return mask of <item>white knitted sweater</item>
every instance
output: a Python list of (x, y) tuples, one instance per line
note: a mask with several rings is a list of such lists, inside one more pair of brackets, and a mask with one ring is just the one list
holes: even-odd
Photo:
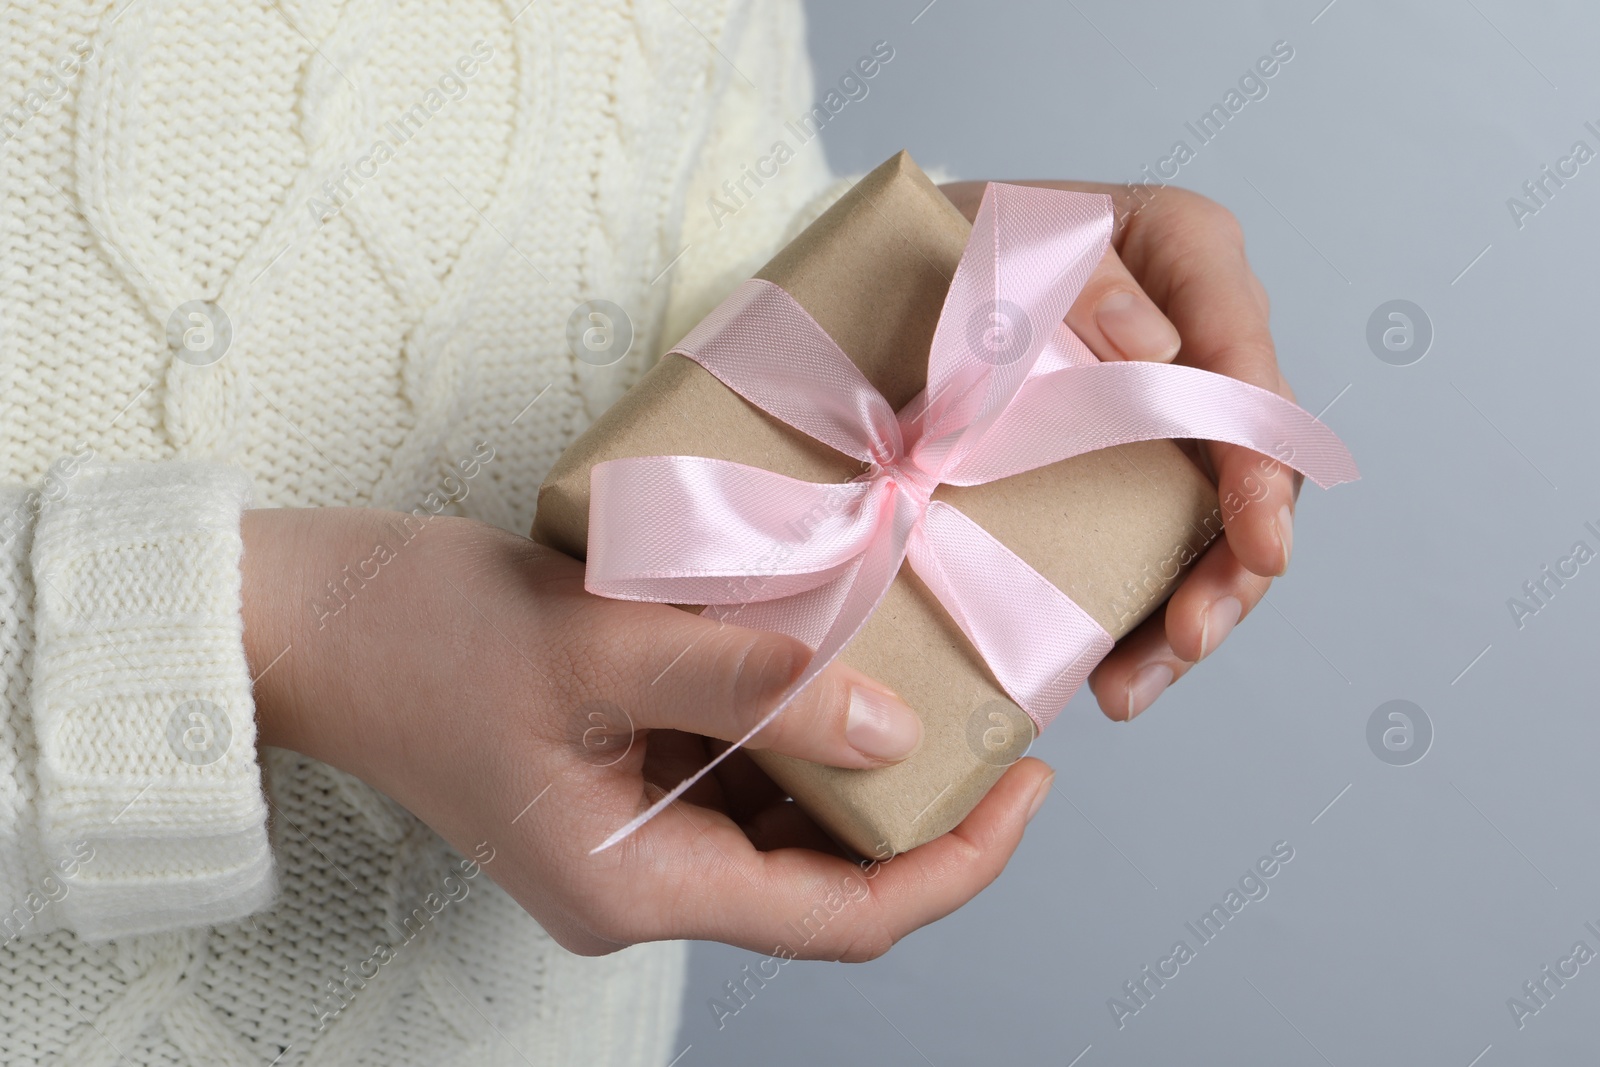
[[(801, 145), (789, 123), (812, 107), (799, 0), (341, 0), (19, 0), (0, 13), (0, 324), (0, 1063), (17, 1064), (349, 1065), (662, 1064), (669, 1060), (682, 990), (682, 944), (644, 946), (595, 961), (564, 953), (484, 873), (393, 802), (353, 778), (288, 752), (256, 749), (250, 681), (241, 645), (240, 507), (350, 505), (456, 511), (525, 533), (541, 476), (566, 443), (660, 352), (836, 193), (818, 142)], [(574, 358), (568, 316), (590, 298), (621, 305), (637, 333), (621, 362)], [(797, 151), (772, 177), (728, 190), (782, 138)]]

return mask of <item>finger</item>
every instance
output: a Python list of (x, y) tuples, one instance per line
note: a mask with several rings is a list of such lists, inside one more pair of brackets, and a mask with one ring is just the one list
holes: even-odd
[[(1040, 180), (1010, 180), (1008, 184), (1039, 188), (1102, 194), (1112, 200), (1113, 227), (1112, 246), (1120, 249), (1132, 218), (1156, 200), (1170, 193), (1189, 196), (1188, 191), (1167, 186), (1044, 179)], [(987, 181), (969, 180), (942, 184), (939, 188), (970, 222), (975, 220)]]
[[(1222, 373), (1294, 399), (1279, 371), (1268, 323), (1270, 305), (1264, 288), (1247, 263), (1240, 226), (1231, 213), (1207, 198), (1176, 187), (1053, 181), (1024, 181), (1023, 185), (1109, 194), (1115, 221), (1112, 247), (1183, 339), (1177, 362)], [(1254, 475), (1264, 486), (1254, 489), (1245, 483), (1264, 457), (1236, 446), (1215, 444), (1205, 448), (1211, 467), (1219, 473), (1219, 495), (1237, 505), (1225, 518), (1226, 533), (1240, 561), (1255, 574), (1269, 576), (1284, 573), (1292, 546), (1294, 484), (1289, 474)], [(970, 219), (981, 197), (983, 182), (962, 182), (940, 187)], [(1089, 345), (1102, 359), (1109, 358), (1093, 344)]]
[(1179, 352), (1180, 336), (1176, 328), (1139, 286), (1113, 248), (1108, 250), (1066, 316), (1067, 324), (1103, 362), (1123, 360), (1170, 362)]
[[(1141, 277), (1184, 339), (1178, 362), (1237, 379), (1293, 399), (1279, 369), (1269, 325), (1269, 305), (1264, 290), (1245, 258), (1241, 228), (1231, 213), (1205, 198), (1187, 194), (1152, 205), (1142, 223), (1131, 231), (1125, 254), (1145, 267)], [(1217, 476), (1227, 538), (1239, 562), (1255, 574), (1269, 576), (1284, 573), (1292, 546), (1293, 472), (1273, 458), (1234, 445), (1208, 444), (1205, 449)], [(1162, 244), (1159, 250), (1146, 247), (1159, 233)]]
[[(707, 738), (675, 730), (654, 730), (642, 735), (635, 747), (644, 750), (646, 755), (637, 773), (645, 782), (667, 791), (691, 776), (708, 763), (712, 755)], [(728, 807), (722, 778), (715, 773), (702, 777), (682, 795), (682, 802), (723, 811)], [(618, 768), (624, 776), (632, 778), (632, 769), (624, 765)]]
[(1195, 663), (1215, 651), (1239, 621), (1257, 605), (1270, 586), (1270, 580), (1253, 574), (1239, 562), (1228, 542), (1224, 539), (1216, 542), (1202, 554), (1166, 604), (1164, 630), (1168, 646), (1179, 659)]
[[(744, 752), (740, 751), (733, 754), (716, 768), (714, 774), (721, 786), (721, 808), (744, 832), (758, 850), (768, 851), (780, 848), (808, 848), (833, 855), (846, 856), (841, 847)], [(714, 753), (727, 745), (718, 742), (709, 742), (708, 746)]]
[[(716, 768), (715, 775), (720, 781), (725, 802), (725, 809), (734, 821), (742, 824), (770, 808), (788, 802), (788, 793), (779, 786), (744, 752), (740, 751), (733, 754)], [(707, 748), (714, 754), (727, 746), (720, 742), (709, 742)]]
[(771, 805), (739, 823), (741, 828), (757, 850), (770, 852), (785, 848), (806, 849), (841, 858), (848, 858), (844, 850), (795, 802), (783, 801)]
[(1122, 638), (1091, 674), (1089, 682), (1104, 714), (1114, 721), (1128, 721), (1142, 713), (1176, 680), (1184, 675), (1193, 664), (1177, 655), (1168, 642), (1165, 631), (1165, 616), (1168, 606), (1164, 605), (1130, 633)]
[[(729, 741), (741, 739), (766, 715), (809, 660), (811, 652), (803, 643), (783, 635), (753, 630), (663, 606), (600, 601), (575, 642), (591, 659), (584, 667), (607, 691), (597, 695), (623, 705), (641, 728), (675, 729)], [(834, 663), (748, 744), (814, 762), (849, 768), (874, 768), (906, 758), (921, 743), (921, 719), (893, 691), (853, 668)]]
[[(1067, 323), (1102, 361), (1125, 360), (1171, 361), (1180, 347), (1180, 333), (1138, 284), (1117, 253), (1131, 216), (1152, 198), (1153, 191), (1145, 187), (1088, 182), (1024, 181), (1013, 184), (1069, 191), (1101, 193), (1111, 197), (1115, 223), (1111, 250), (1106, 254), (1067, 315)], [(971, 221), (976, 216), (986, 182), (968, 181), (947, 184), (940, 187), (947, 197)]]
[(1218, 496), (1223, 516), (1226, 539), (1236, 558), (1252, 573), (1266, 577), (1281, 575), (1287, 570), (1293, 543), (1293, 512), (1296, 493), (1296, 472), (1273, 458), (1241, 447), (1213, 443), (1206, 447), (1217, 475)]
[[(639, 885), (673, 899), (672, 931), (630, 929), (624, 936), (709, 938), (760, 952), (794, 958), (860, 961), (876, 958), (909, 933), (954, 911), (993, 881), (1018, 846), (1026, 823), (1054, 777), (1043, 762), (1027, 757), (1012, 766), (961, 824), (949, 833), (910, 852), (884, 860), (855, 862), (797, 847), (758, 853), (732, 822), (700, 812), (685, 812), (696, 825), (677, 819), (658, 821), (654, 842), (640, 846)], [(661, 855), (677, 855), (684, 869), (659, 870)], [(652, 887), (663, 877), (684, 881), (669, 887)]]

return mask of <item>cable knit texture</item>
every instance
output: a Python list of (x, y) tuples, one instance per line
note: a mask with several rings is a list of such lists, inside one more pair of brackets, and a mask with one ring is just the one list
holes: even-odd
[[(798, 147), (784, 124), (812, 106), (799, 0), (340, 0), (18, 0), (0, 14), (0, 682), (0, 1061), (6, 1064), (341, 1065), (664, 1064), (673, 1058), (685, 946), (649, 944), (596, 960), (566, 954), (487, 877), (493, 855), (461, 856), (395, 803), (359, 781), (300, 755), (255, 747), (251, 685), (241, 647), (239, 510), (245, 506), (376, 506), (411, 511), (449, 497), (449, 510), (525, 533), (541, 477), (564, 446), (671, 342), (841, 191), (815, 142)], [(627, 357), (606, 364), (574, 357), (568, 317), (593, 298), (622, 306), (635, 334)], [(797, 153), (725, 219), (708, 210), (707, 198), (786, 137)], [(494, 451), (464, 483), (459, 459)]]

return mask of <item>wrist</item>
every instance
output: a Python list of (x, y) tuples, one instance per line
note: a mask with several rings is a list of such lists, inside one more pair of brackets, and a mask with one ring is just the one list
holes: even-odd
[(294, 725), (283, 714), (290, 705), (282, 684), (289, 671), (281, 670), (294, 651), (289, 608), (294, 598), (292, 590), (298, 583), (296, 573), (287, 573), (296, 557), (292, 552), (285, 552), (284, 540), (296, 525), (287, 512), (277, 509), (247, 509), (241, 515), (243, 642), (253, 686), (258, 745), (296, 749)]
[(241, 536), (244, 543), (242, 597), (245, 653), (254, 685), (258, 745), (289, 749), (319, 758), (326, 758), (327, 715), (339, 702), (328, 699), (323, 663), (336, 652), (340, 636), (332, 627), (316, 625), (316, 590), (335, 576), (340, 560), (357, 558), (366, 523), (361, 509), (246, 509), (241, 518)]

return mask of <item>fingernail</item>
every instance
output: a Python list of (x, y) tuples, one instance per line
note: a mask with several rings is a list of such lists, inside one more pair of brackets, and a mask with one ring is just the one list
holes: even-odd
[(1127, 290), (1119, 290), (1108, 295), (1100, 301), (1095, 313), (1096, 322), (1101, 331), (1126, 359), (1168, 362), (1174, 358), (1180, 348), (1180, 337), (1169, 321), (1148, 301)]
[(1213, 602), (1207, 610), (1203, 618), (1202, 630), (1199, 655), (1202, 659), (1223, 642), (1242, 616), (1242, 602), (1234, 596), (1224, 596)]
[(1279, 570), (1280, 574), (1286, 572), (1291, 554), (1293, 538), (1292, 515), (1289, 505), (1285, 505), (1280, 508), (1277, 519), (1277, 531), (1281, 546), (1282, 554), (1282, 563)]
[(1040, 785), (1035, 796), (1032, 801), (1027, 816), (1027, 822), (1031, 822), (1043, 805), (1052, 786), (1055, 775), (1052, 771)]
[(1129, 721), (1148, 708), (1174, 680), (1174, 672), (1168, 665), (1159, 663), (1148, 665), (1138, 671), (1128, 683), (1128, 717)]
[(846, 738), (855, 749), (872, 759), (884, 761), (898, 761), (910, 755), (919, 745), (922, 735), (922, 726), (919, 718), (913, 710), (887, 693), (860, 686), (852, 687), (846, 726)]

